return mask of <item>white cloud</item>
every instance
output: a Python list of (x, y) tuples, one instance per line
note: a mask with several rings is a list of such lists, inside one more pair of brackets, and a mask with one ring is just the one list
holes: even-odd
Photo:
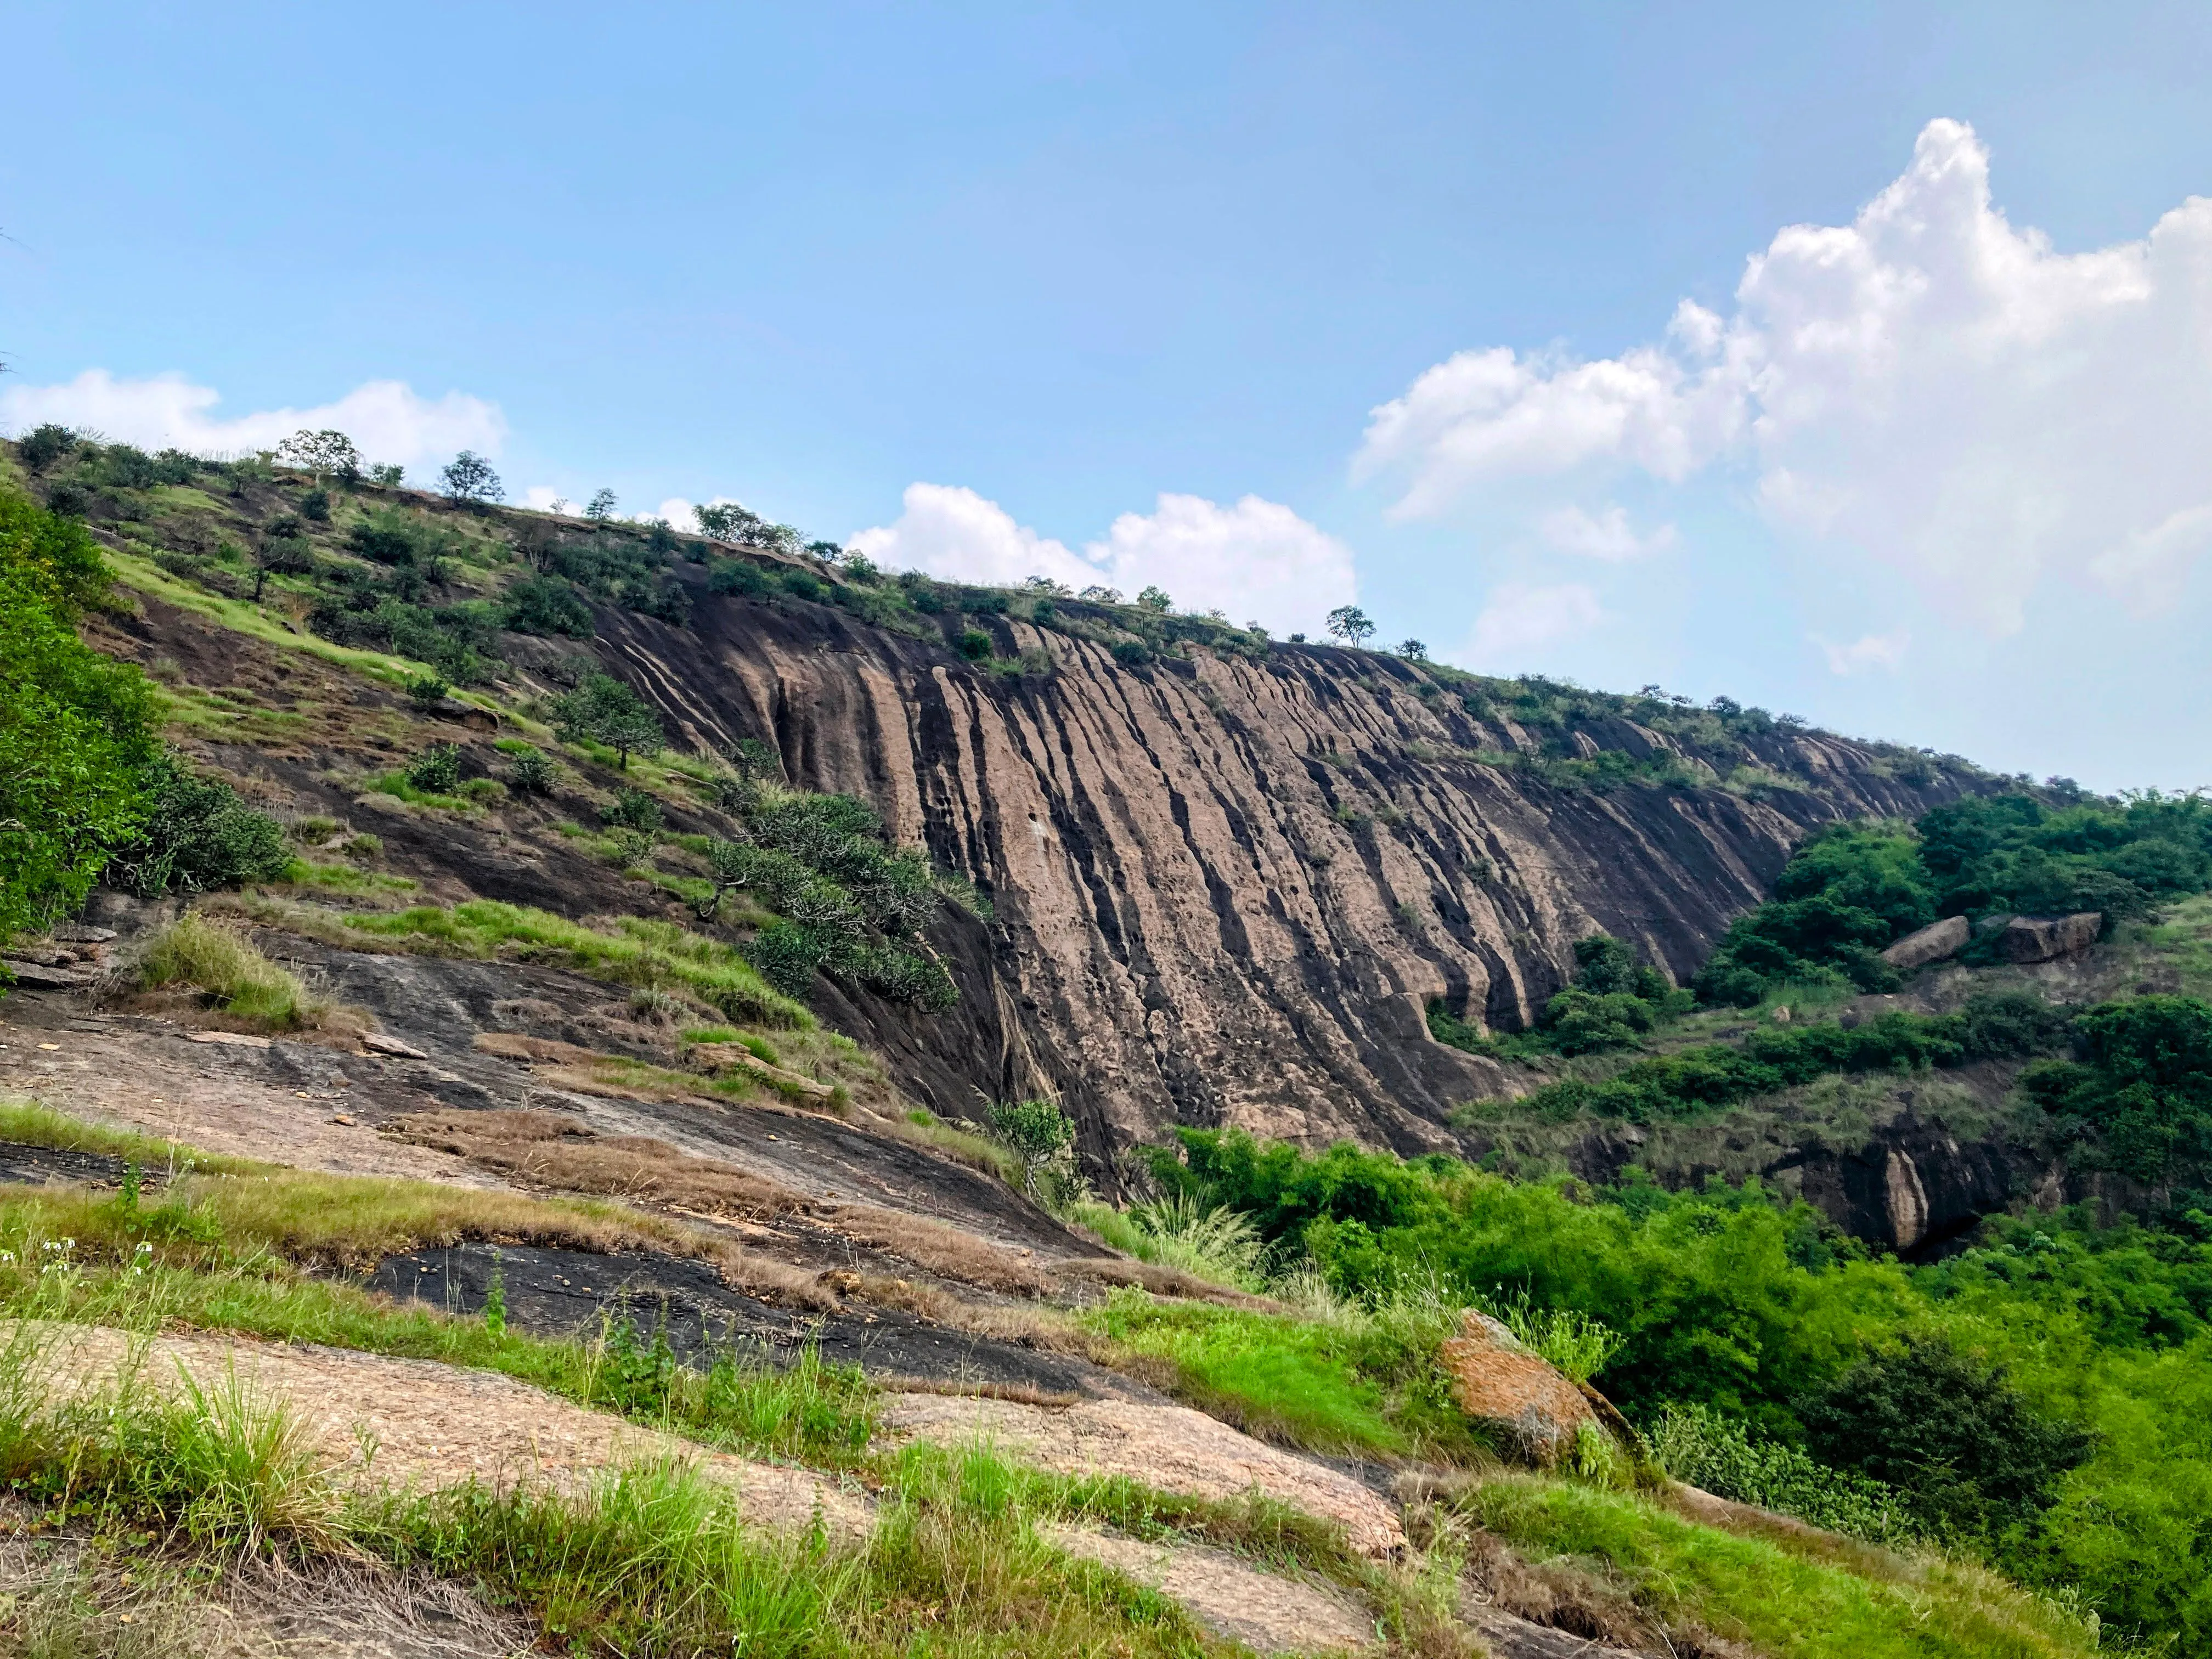
[(1191, 495), (1161, 494), (1152, 514), (1125, 514), (1079, 552), (1018, 523), (1004, 508), (970, 489), (916, 482), (905, 490), (901, 517), (892, 525), (860, 531), (849, 544), (880, 564), (976, 582), (1007, 584), (1040, 574), (1076, 588), (1101, 583), (1133, 596), (1146, 586), (1159, 586), (1188, 610), (1222, 609), (1238, 623), (1253, 619), (1276, 629), (1311, 629), (1327, 611), (1357, 598), (1352, 556), (1348, 548), (1283, 506), (1249, 495), (1227, 507)]
[(1605, 618), (1594, 590), (1581, 582), (1540, 587), (1516, 580), (1498, 586), (1478, 617), (1462, 655), (1468, 663), (1486, 672), (1513, 665), (1528, 653), (1586, 632)]
[(1505, 477), (1551, 477), (1588, 489), (1623, 467), (1676, 483), (1724, 459), (1753, 465), (1761, 507), (1778, 526), (1899, 567), (1942, 608), (1999, 634), (2020, 628), (2027, 597), (2046, 575), (2098, 580), (2140, 609), (2158, 605), (2212, 548), (2212, 476), (2203, 465), (2203, 434), (2212, 427), (2212, 198), (2189, 198), (2137, 241), (2062, 255), (2039, 230), (2015, 228), (1990, 202), (1988, 152), (1963, 123), (1937, 119), (1921, 132), (1910, 167), (1845, 227), (1790, 226), (1748, 262), (1727, 319), (1685, 302), (1660, 343), (1591, 362), (1498, 349), (1458, 353), (1373, 413), (1354, 472), (1397, 480), (1396, 514), (1425, 516)]
[(47, 421), (96, 430), (108, 440), (212, 455), (272, 448), (301, 428), (342, 430), (353, 439), (367, 460), (420, 469), (444, 463), (463, 448), (496, 457), (507, 433), (506, 420), (497, 405), (458, 392), (425, 399), (400, 381), (368, 381), (331, 404), (305, 409), (287, 408), (223, 418), (213, 413), (221, 394), (173, 374), (138, 380), (119, 380), (103, 369), (89, 369), (64, 384), (0, 389), (0, 425), (19, 432)]
[(1630, 523), (1626, 508), (1614, 504), (1594, 514), (1580, 507), (1571, 505), (1544, 515), (1537, 526), (1541, 536), (1557, 550), (1611, 562), (1631, 560), (1672, 547), (1677, 538), (1672, 525), (1662, 526), (1647, 536), (1639, 536)]
[(1816, 634), (1809, 637), (1824, 652), (1830, 672), (1838, 676), (1850, 676), (1874, 668), (1893, 672), (1902, 664), (1910, 640), (1909, 631), (1900, 629), (1881, 635), (1868, 635), (1846, 645), (1833, 644)]

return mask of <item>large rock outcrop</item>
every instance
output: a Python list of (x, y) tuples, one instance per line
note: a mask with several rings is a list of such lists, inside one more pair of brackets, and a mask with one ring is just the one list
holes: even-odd
[[(1914, 784), (1866, 745), (1787, 727), (1742, 746), (1752, 788), (1730, 791), (1702, 761), (1685, 768), (1711, 787), (1629, 783), (1604, 793), (1542, 782), (1540, 771), (1480, 759), (1539, 747), (1510, 718), (1474, 719), (1413, 665), (1386, 657), (1294, 645), (1256, 660), (1204, 653), (1127, 670), (1098, 643), (994, 619), (1000, 655), (1048, 653), (1052, 671), (1013, 676), (965, 663), (940, 640), (872, 628), (829, 607), (702, 596), (690, 626), (678, 629), (624, 611), (602, 612), (598, 650), (659, 705), (683, 741), (719, 750), (746, 737), (771, 742), (794, 782), (869, 798), (900, 837), (974, 878), (995, 902), (991, 925), (944, 923), (937, 939), (964, 993), (960, 1011), (933, 1021), (860, 1001), (828, 1012), (879, 1050), (940, 1110), (972, 1110), (976, 1098), (1050, 1090), (1076, 1115), (1095, 1163), (1173, 1124), (1231, 1125), (1314, 1145), (1345, 1136), (1411, 1152), (1454, 1144), (1440, 1121), (1454, 1104), (1506, 1088), (1498, 1067), (1431, 1040), (1425, 1004), (1511, 1027), (1527, 1022), (1567, 979), (1574, 940), (1601, 929), (1626, 939), (1678, 977), (1692, 971), (1732, 916), (1758, 900), (1808, 827), (1837, 816), (1911, 815), (1976, 786), (1974, 774), (1923, 765)], [(1577, 752), (1648, 757), (1671, 746), (1658, 732), (1608, 715), (1575, 730)]]

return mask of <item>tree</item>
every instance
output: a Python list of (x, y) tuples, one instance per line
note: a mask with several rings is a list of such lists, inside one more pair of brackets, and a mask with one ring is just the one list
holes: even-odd
[(42, 474), (49, 466), (76, 447), (79, 441), (77, 435), (67, 427), (48, 422), (34, 428), (19, 441), (18, 448), (22, 460), (34, 475)]
[(297, 520), (287, 515), (273, 521), (256, 545), (252, 560), (256, 574), (251, 602), (260, 605), (267, 579), (270, 574), (307, 574), (314, 568), (313, 551)]
[(1397, 649), (1399, 654), (1409, 659), (1419, 661), (1425, 659), (1427, 655), (1427, 648), (1425, 642), (1416, 638), (1409, 638), (1400, 644)]
[(1125, 603), (1123, 596), (1119, 591), (1109, 586), (1094, 584), (1083, 589), (1079, 597), (1084, 600), (1093, 603), (1118, 605)]
[(605, 674), (588, 674), (576, 689), (555, 700), (553, 711), (556, 726), (564, 741), (592, 740), (617, 750), (619, 764), (625, 769), (631, 753), (654, 755), (665, 746), (665, 735), (649, 706), (628, 685)]
[(458, 503), (477, 505), (504, 500), (504, 486), (488, 459), (465, 449), (441, 471), (441, 477), (447, 496)]
[(81, 643), (72, 625), (80, 605), (106, 585), (98, 553), (82, 526), (46, 512), (25, 499), (0, 495), (0, 941), (18, 929), (41, 925), (81, 903), (112, 855), (135, 838), (146, 813), (143, 773), (156, 754), (150, 687), (136, 668), (115, 663)]
[(1348, 647), (1358, 647), (1375, 632), (1375, 625), (1359, 607), (1347, 605), (1333, 610), (1327, 617), (1326, 624), (1328, 633)]
[(1172, 602), (1169, 595), (1157, 586), (1148, 586), (1139, 592), (1136, 602), (1139, 607), (1158, 614), (1165, 614), (1172, 609)]
[(612, 489), (602, 488), (592, 495), (584, 510), (584, 517), (595, 521), (605, 521), (613, 519), (617, 499)]
[(333, 429), (313, 431), (301, 429), (280, 445), (275, 454), (279, 462), (309, 472), (319, 485), (326, 477), (350, 483), (360, 477), (362, 462), (355, 444), (344, 433)]
[(709, 842), (708, 852), (708, 873), (707, 890), (691, 900), (693, 913), (702, 924), (713, 922), (719, 916), (726, 894), (750, 884), (758, 869), (762, 855), (758, 848), (748, 843), (716, 839)]
[(400, 487), (404, 477), (404, 465), (386, 463), (372, 465), (368, 470), (368, 475), (372, 483), (380, 487), (388, 489)]

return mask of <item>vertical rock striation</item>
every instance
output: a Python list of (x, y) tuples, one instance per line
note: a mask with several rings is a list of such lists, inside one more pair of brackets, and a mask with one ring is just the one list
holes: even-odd
[[(1424, 1007), (1433, 998), (1470, 1018), (1518, 1026), (1565, 981), (1574, 940), (1601, 929), (1626, 939), (1678, 977), (1692, 971), (1732, 916), (1757, 901), (1809, 826), (1841, 815), (1914, 814), (1976, 786), (1976, 775), (1932, 766), (1911, 784), (1869, 746), (1796, 729), (1749, 740), (1741, 758), (1765, 784), (1733, 793), (1703, 761), (1688, 763), (1711, 787), (1559, 787), (1479, 755), (1534, 751), (1535, 741), (1504, 718), (1476, 719), (1399, 659), (1319, 647), (1280, 647), (1259, 661), (1200, 652), (1127, 670), (1095, 642), (997, 618), (1001, 653), (1048, 652), (1053, 671), (1015, 676), (966, 664), (940, 641), (873, 628), (828, 607), (706, 597), (684, 629), (619, 611), (601, 613), (599, 648), (687, 742), (717, 749), (749, 736), (772, 743), (793, 782), (871, 799), (898, 838), (973, 878), (995, 902), (992, 924), (943, 923), (936, 940), (963, 991), (961, 1010), (932, 1022), (861, 1000), (828, 1012), (891, 1057), (909, 1085), (942, 1111), (971, 1112), (976, 1098), (1050, 1089), (1076, 1116), (1094, 1158), (1178, 1124), (1231, 1125), (1314, 1146), (1345, 1136), (1411, 1152), (1453, 1144), (1441, 1121), (1452, 1104), (1502, 1088), (1498, 1068), (1430, 1039)], [(1670, 741), (1629, 720), (1607, 716), (1573, 732), (1577, 752), (1650, 757)]]

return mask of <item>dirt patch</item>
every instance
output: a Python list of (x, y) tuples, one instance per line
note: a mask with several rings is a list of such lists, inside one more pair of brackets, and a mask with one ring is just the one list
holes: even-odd
[(1212, 1632), (1261, 1653), (1319, 1653), (1370, 1650), (1380, 1646), (1371, 1616), (1337, 1592), (1269, 1573), (1225, 1551), (1193, 1544), (1148, 1542), (1109, 1533), (1066, 1527), (1045, 1528), (1049, 1540), (1069, 1553), (1109, 1567), (1176, 1601)]
[(1038, 1467), (1073, 1474), (1122, 1476), (1164, 1491), (1216, 1500), (1232, 1500), (1255, 1491), (1345, 1529), (1350, 1548), (1376, 1556), (1403, 1547), (1406, 1539), (1394, 1507), (1348, 1475), (1261, 1443), (1191, 1408), (1127, 1400), (1093, 1400), (1059, 1410), (1003, 1400), (894, 1394), (883, 1401), (882, 1422), (890, 1433), (940, 1443), (986, 1442)]
[(284, 1406), (334, 1477), (347, 1483), (426, 1491), (475, 1480), (500, 1487), (521, 1483), (573, 1492), (610, 1466), (644, 1460), (678, 1461), (737, 1489), (748, 1521), (787, 1530), (808, 1525), (817, 1510), (835, 1529), (865, 1532), (872, 1513), (866, 1499), (815, 1474), (743, 1460), (578, 1407), (532, 1386), (495, 1373), (317, 1346), (264, 1344), (194, 1334), (140, 1338), (103, 1327), (54, 1326), (38, 1360), (53, 1398), (101, 1389), (136, 1363), (146, 1385), (174, 1392), (187, 1374), (204, 1390), (239, 1387), (247, 1397)]

